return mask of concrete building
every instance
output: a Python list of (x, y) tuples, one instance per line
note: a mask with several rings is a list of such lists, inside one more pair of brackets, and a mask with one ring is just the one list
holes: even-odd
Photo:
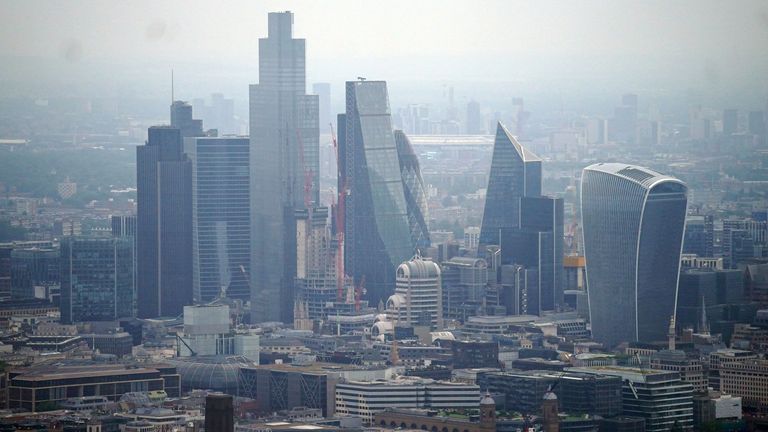
[(198, 356), (242, 356), (258, 364), (260, 350), (259, 335), (253, 334), (236, 333), (231, 327), (230, 308), (226, 305), (202, 305), (200, 306), (184, 306), (184, 329), (183, 334), (177, 336), (178, 340), (177, 347), (177, 356), (181, 357)]
[(375, 414), (389, 408), (422, 408), (443, 409), (478, 408), (480, 399), (480, 388), (476, 385), (436, 381), (428, 379), (409, 377), (401, 377), (396, 380), (382, 381), (348, 381), (336, 385), (336, 413), (342, 415), (352, 415), (362, 417), (365, 424), (373, 424)]
[(374, 418), (373, 424), (383, 428), (423, 430), (434, 431), (469, 432), (490, 432), (497, 431), (496, 407), (495, 402), (487, 392), (480, 402), (480, 413), (477, 421), (458, 415), (438, 415), (434, 410), (424, 409), (390, 408), (376, 414)]
[(708, 385), (708, 380), (701, 361), (696, 357), (688, 357), (685, 352), (678, 350), (662, 350), (651, 355), (650, 362), (650, 366), (652, 369), (678, 372), (682, 381), (688, 383), (692, 386), (695, 393), (703, 393), (707, 391)]
[(431, 260), (423, 259), (419, 254), (402, 264), (397, 268), (395, 294), (389, 297), (386, 305), (388, 313), (392, 315), (392, 319), (400, 325), (407, 326), (430, 326), (433, 330), (442, 328), (443, 317), (442, 298), (442, 283), (440, 266)]
[(755, 360), (735, 361), (722, 363), (719, 368), (720, 382), (720, 390), (725, 394), (729, 394), (737, 397), (741, 397), (744, 408), (763, 415), (768, 413), (768, 360)]

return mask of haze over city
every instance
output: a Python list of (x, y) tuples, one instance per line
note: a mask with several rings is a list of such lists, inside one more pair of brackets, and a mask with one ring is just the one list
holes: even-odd
[(761, 1), (301, 1), (8, 1), (0, 8), (0, 431), (79, 432), (497, 432), (768, 431), (768, 3)]

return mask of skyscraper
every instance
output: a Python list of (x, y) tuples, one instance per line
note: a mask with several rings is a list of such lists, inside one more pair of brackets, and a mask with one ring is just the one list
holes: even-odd
[(483, 125), (483, 119), (479, 103), (473, 100), (467, 104), (466, 121), (466, 130), (467, 134), (481, 134), (485, 132), (485, 129)]
[(133, 242), (128, 238), (100, 238), (66, 237), (61, 241), (60, 250), (61, 280), (61, 322), (67, 324), (85, 321), (111, 321), (134, 316), (136, 301), (134, 295), (133, 270)]
[(398, 155), (408, 215), (408, 219), (413, 247), (423, 250), (431, 245), (428, 224), (428, 212), (426, 191), (420, 168), (418, 158), (407, 135), (402, 130), (395, 130), (394, 134)]
[(290, 11), (268, 14), (268, 37), (259, 40), (259, 84), (250, 85), (251, 216), (252, 220), (251, 318), (253, 322), (274, 321), (291, 322), (293, 313), (296, 242), (295, 210), (319, 204), (319, 157), (318, 96), (306, 94), (305, 40), (293, 38), (293, 15)]
[(397, 149), (392, 129), (391, 118), (386, 82), (358, 80), (346, 83), (346, 114), (339, 117), (339, 154), (341, 161), (339, 181), (339, 190), (346, 194), (344, 223), (345, 255), (345, 270), (359, 283), (364, 277), (369, 303), (374, 304), (387, 298), (394, 290), (395, 268), (413, 255), (414, 249), (410, 233), (407, 208)]
[(329, 83), (320, 82), (312, 84), (313, 93), (318, 96), (319, 106), (319, 124), (320, 128), (325, 128), (322, 130), (328, 131), (329, 125), (331, 121), (331, 84)]
[(596, 340), (612, 345), (625, 341), (656, 341), (665, 339), (670, 318), (676, 313), (676, 301), (680, 261), (687, 203), (688, 188), (682, 181), (645, 168), (617, 163), (600, 163), (585, 168), (582, 175), (581, 190), (581, 207), (586, 265), (587, 285), (593, 336)]
[(230, 298), (245, 300), (250, 300), (249, 280), (251, 255), (250, 200), (250, 140), (246, 137), (226, 137), (220, 138), (198, 137), (185, 140), (185, 150), (192, 163), (193, 278), (193, 298), (195, 302), (208, 302), (223, 294)]
[(540, 158), (520, 145), (516, 138), (510, 134), (506, 127), (499, 122), (497, 128), (492, 159), (478, 250), (478, 256), (484, 256), (486, 245), (500, 245), (500, 230), (506, 228), (515, 228), (519, 226), (520, 202), (521, 197), (537, 197), (541, 195), (542, 185), (542, 171)]
[(522, 266), (529, 270), (536, 270), (536, 298), (527, 297), (527, 314), (539, 315), (543, 311), (557, 310), (558, 305), (563, 305), (563, 250), (564, 204), (562, 198), (538, 197), (522, 197), (520, 201), (520, 218), (518, 227), (501, 229), (501, 265), (513, 264)]
[(203, 131), (202, 120), (193, 119), (193, 108), (189, 103), (182, 101), (173, 101), (170, 111), (171, 122), (171, 126), (180, 129), (181, 137), (191, 137), (202, 136), (204, 135)]
[(723, 129), (723, 135), (730, 136), (738, 131), (738, 110), (734, 109), (727, 109), (723, 111), (722, 119)]
[(149, 127), (147, 143), (137, 148), (137, 269), (138, 317), (151, 318), (162, 316), (176, 316), (182, 313), (184, 306), (192, 303), (192, 218), (191, 163), (183, 152), (181, 131), (177, 128), (165, 126)]

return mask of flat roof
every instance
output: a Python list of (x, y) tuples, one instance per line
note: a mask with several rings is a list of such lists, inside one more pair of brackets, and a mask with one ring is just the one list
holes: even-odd
[(20, 370), (18, 375), (12, 379), (31, 381), (58, 380), (65, 379), (95, 377), (99, 377), (115, 375), (132, 375), (148, 373), (160, 373), (157, 369), (142, 368), (110, 367), (87, 366), (67, 367), (63, 367), (53, 368), (49, 365), (48, 367), (41, 367), (41, 369), (25, 371)]

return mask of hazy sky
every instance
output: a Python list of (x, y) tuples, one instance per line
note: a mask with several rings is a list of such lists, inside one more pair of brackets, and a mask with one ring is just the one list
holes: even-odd
[[(50, 81), (53, 73), (68, 77), (71, 84), (110, 79), (117, 88), (143, 77), (151, 87), (167, 79), (167, 70), (173, 67), (182, 83), (227, 81), (224, 86), (257, 81), (257, 39), (266, 35), (267, 11), (292, 10), (295, 14), (295, 36), (308, 39), (308, 81), (341, 82), (359, 75), (396, 81), (432, 81), (521, 82), (545, 87), (550, 82), (617, 83), (635, 91), (640, 87), (661, 87), (679, 84), (721, 92), (733, 86), (748, 87), (764, 95), (768, 89), (768, 1), (508, 1), (412, 1), (224, 1), (66, 1), (0, 0), (0, 57), (13, 60), (0, 68), (0, 79)], [(58, 65), (41, 71), (23, 67), (26, 63)], [(102, 70), (122, 69), (123, 75), (96, 72)]]

